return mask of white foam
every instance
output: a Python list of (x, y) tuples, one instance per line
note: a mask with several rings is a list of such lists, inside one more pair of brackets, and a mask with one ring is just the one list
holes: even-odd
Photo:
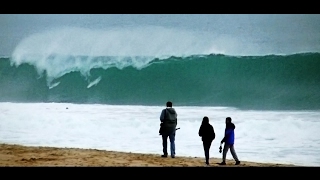
[[(60, 103), (0, 103), (0, 143), (10, 143), (35, 146), (90, 148), (95, 149), (162, 154), (162, 143), (158, 131), (160, 122), (159, 118), (160, 112), (164, 107), (156, 106), (134, 106), (88, 105)], [(178, 114), (178, 125), (181, 129), (177, 130), (176, 141), (176, 152), (178, 156), (204, 157), (202, 145), (198, 132), (203, 116), (208, 116), (216, 132), (216, 138), (212, 145), (210, 153), (212, 157), (222, 158), (218, 148), (224, 132), (225, 123), (225, 117), (231, 116), (236, 126), (235, 132), (236, 136), (235, 147), (240, 160), (275, 163), (290, 163), (298, 165), (315, 166), (320, 166), (319, 150), (320, 146), (320, 136), (317, 132), (320, 128), (320, 112), (316, 111), (295, 112), (285, 111), (245, 111), (232, 108), (214, 107), (175, 107)], [(232, 159), (230, 152), (226, 157)]]

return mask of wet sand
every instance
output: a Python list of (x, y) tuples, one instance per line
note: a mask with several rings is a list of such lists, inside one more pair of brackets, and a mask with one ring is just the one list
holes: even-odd
[[(130, 153), (110, 151), (91, 149), (67, 148), (41, 147), (26, 146), (6, 144), (0, 144), (0, 166), (5, 167), (9, 166), (13, 167), (17, 166), (22, 167), (34, 167), (41, 166), (50, 167), (54, 166), (63, 167), (201, 167), (205, 166), (204, 161), (204, 157), (188, 157), (176, 156), (176, 158), (171, 158), (169, 155), (166, 159), (159, 156), (162, 154), (152, 154)], [(225, 167), (290, 167), (295, 166), (288, 164), (264, 163), (241, 161), (241, 165), (234, 165), (234, 160), (229, 159), (226, 163)], [(220, 166), (221, 159), (211, 158), (210, 161), (210, 166)]]

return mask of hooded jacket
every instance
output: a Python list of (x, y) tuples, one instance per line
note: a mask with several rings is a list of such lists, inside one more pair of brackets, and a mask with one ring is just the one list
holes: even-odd
[(225, 131), (225, 135), (221, 142), (225, 142), (226, 144), (230, 144), (230, 145), (234, 144), (234, 132), (235, 126), (234, 124), (230, 122), (231, 123), (227, 123), (226, 126)]
[(170, 107), (166, 107), (168, 108), (162, 110), (160, 117), (160, 120), (163, 124), (163, 131), (166, 132), (170, 132), (175, 130), (177, 125), (177, 114), (174, 108)]

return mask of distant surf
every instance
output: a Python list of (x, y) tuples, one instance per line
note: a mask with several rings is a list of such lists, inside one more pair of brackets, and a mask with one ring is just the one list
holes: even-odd
[(320, 109), (320, 75), (318, 67), (320, 67), (320, 54), (311, 52), (286, 55), (244, 56), (233, 56), (220, 54), (196, 55), (181, 57), (172, 56), (164, 59), (148, 57), (128, 57), (106, 56), (93, 57), (89, 56), (66, 56), (52, 55), (44, 60), (39, 57), (20, 57), (19, 61), (11, 57), (0, 57), (0, 82), (1, 86), (0, 93), (0, 102), (59, 102), (82, 103), (93, 103), (117, 105), (163, 105), (164, 100), (173, 100), (175, 105), (188, 106), (225, 106), (246, 109), (297, 110), (309, 110)]

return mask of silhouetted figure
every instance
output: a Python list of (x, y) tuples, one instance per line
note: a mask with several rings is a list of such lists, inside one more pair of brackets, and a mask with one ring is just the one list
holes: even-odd
[(168, 101), (166, 104), (166, 108), (162, 110), (160, 117), (161, 125), (160, 132), (158, 132), (162, 135), (163, 155), (160, 157), (167, 157), (168, 154), (167, 149), (167, 140), (169, 136), (170, 143), (170, 147), (171, 157), (174, 158), (175, 158), (175, 135), (177, 123), (177, 114), (174, 108), (172, 108), (172, 102)]
[(222, 159), (222, 163), (221, 161), (220, 165), (226, 165), (226, 155), (229, 149), (230, 149), (231, 153), (233, 157), (236, 162), (235, 165), (239, 165), (240, 163), (240, 162), (237, 156), (236, 152), (234, 148), (234, 141), (235, 137), (234, 133), (235, 125), (230, 121), (232, 121), (231, 117), (227, 117), (225, 122), (226, 124), (225, 133), (224, 137), (221, 141), (221, 145), (222, 144), (224, 143)]
[(209, 119), (206, 115), (205, 117), (203, 117), (202, 123), (199, 129), (199, 133), (198, 133), (200, 137), (202, 137), (204, 153), (205, 155), (206, 165), (209, 165), (209, 153), (212, 142), (215, 138), (215, 134), (213, 126), (209, 123)]

